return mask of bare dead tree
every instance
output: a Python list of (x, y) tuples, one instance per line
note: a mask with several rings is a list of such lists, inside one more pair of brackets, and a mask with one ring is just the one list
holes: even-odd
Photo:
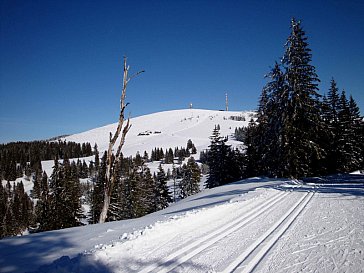
[[(124, 127), (125, 117), (125, 110), (128, 104), (129, 103), (125, 103), (126, 94), (126, 90), (127, 86), (131, 79), (135, 77), (144, 72), (144, 70), (140, 71), (129, 77), (128, 73), (129, 71), (129, 66), (127, 66), (127, 59), (124, 55), (123, 79), (122, 90), (120, 101), (120, 111), (118, 123), (117, 128), (114, 135), (110, 132), (110, 137), (108, 149), (107, 154), (107, 167), (105, 177), (105, 181), (103, 207), (100, 214), (99, 223), (104, 223), (107, 217), (108, 210), (110, 205), (112, 189), (116, 182), (115, 170), (115, 166), (117, 166), (120, 160), (121, 150), (125, 142), (126, 136), (131, 127), (129, 116)], [(118, 145), (116, 149), (116, 153), (114, 156), (113, 151), (116, 143), (120, 136), (120, 139)]]

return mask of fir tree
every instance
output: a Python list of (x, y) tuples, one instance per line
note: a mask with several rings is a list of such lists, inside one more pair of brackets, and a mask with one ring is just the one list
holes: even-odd
[(1, 182), (0, 184), (0, 238), (2, 238), (6, 236), (6, 217), (8, 206), (8, 196), (7, 192), (3, 186)]
[(362, 164), (363, 157), (362, 148), (362, 141), (363, 137), (362, 133), (363, 121), (356, 103), (351, 96), (350, 101), (346, 98), (346, 94), (344, 90), (340, 97), (339, 103), (338, 120), (339, 126), (337, 137), (337, 148), (338, 152), (337, 159), (337, 163), (338, 171), (347, 172), (358, 170)]
[(364, 143), (364, 119), (360, 114), (360, 110), (352, 96), (350, 96), (349, 101), (349, 108), (351, 123), (351, 136), (350, 140), (352, 147), (353, 152), (352, 156), (353, 156), (352, 160), (351, 169), (352, 171), (357, 170), (363, 165), (364, 158), (364, 151), (363, 147)]
[(201, 171), (198, 165), (195, 161), (193, 157), (189, 157), (187, 164), (182, 165), (182, 179), (179, 184), (180, 192), (180, 198), (185, 198), (191, 195), (195, 194), (200, 191), (199, 189), (199, 185), (201, 178)]
[(39, 170), (37, 169), (34, 174), (33, 178), (33, 182), (34, 184), (33, 189), (31, 194), (32, 198), (36, 199), (40, 198), (41, 192), (41, 188), (42, 170)]
[(90, 223), (98, 223), (102, 207), (104, 187), (104, 182), (106, 170), (106, 165), (107, 155), (106, 151), (103, 155), (100, 164), (99, 155), (97, 149), (95, 149), (95, 169), (94, 174), (91, 179), (93, 186), (93, 188), (91, 194), (91, 202), (89, 220)]
[(287, 88), (287, 101), (283, 104), (287, 106), (285, 111), (286, 115), (283, 123), (284, 151), (281, 161), (284, 167), (283, 176), (298, 177), (302, 177), (315, 174), (317, 164), (324, 159), (325, 154), (320, 142), (320, 138), (325, 129), (320, 113), (320, 107), (319, 94), (317, 93), (319, 80), (314, 67), (311, 63), (312, 57), (311, 50), (308, 46), (306, 35), (301, 26), (300, 22), (292, 18), (291, 25), (291, 33), (287, 40), (285, 53), (282, 61), (285, 69), (285, 77)]
[(51, 229), (51, 225), (50, 220), (51, 222), (50, 200), (49, 196), (48, 177), (46, 173), (47, 172), (43, 172), (40, 189), (41, 188), (39, 200), (37, 202), (35, 209), (36, 220), (39, 224), (38, 231), (44, 231), (49, 230)]
[(339, 147), (340, 129), (340, 123), (339, 119), (340, 103), (338, 90), (336, 81), (333, 78), (330, 83), (330, 88), (327, 97), (328, 98), (324, 97), (321, 110), (323, 119), (326, 124), (327, 128), (327, 140), (325, 148), (327, 152), (327, 156), (326, 163), (328, 173), (332, 173), (337, 172), (340, 168), (338, 158), (340, 157), (338, 147)]
[(156, 202), (156, 210), (160, 210), (165, 208), (168, 207), (170, 202), (172, 202), (171, 194), (168, 189), (166, 175), (164, 170), (160, 163), (158, 170), (158, 172), (155, 179), (156, 187), (155, 198)]
[(226, 145), (227, 139), (220, 136), (219, 126), (215, 126), (211, 138), (210, 136), (211, 141), (208, 152), (207, 157), (207, 163), (209, 167), (209, 175), (205, 184), (205, 188), (211, 188), (226, 184), (238, 180), (241, 176), (239, 164), (241, 163), (235, 160), (239, 157), (235, 157), (234, 152), (229, 145)]

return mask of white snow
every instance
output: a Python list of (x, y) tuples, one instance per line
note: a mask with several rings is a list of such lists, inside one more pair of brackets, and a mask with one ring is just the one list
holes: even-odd
[(364, 192), (363, 183), (347, 185), (325, 186), (305, 186), (287, 181), (253, 178), (205, 191), (174, 204), (164, 210), (136, 219), (42, 233), (15, 238), (0, 240), (0, 264), (1, 272), (166, 272), (230, 272), (234, 270), (238, 272), (272, 272), (363, 272), (364, 264)]
[[(307, 186), (298, 181), (268, 179), (256, 177), (201, 192), (171, 205), (167, 209), (136, 219), (87, 226), (47, 232), (0, 240), (0, 272), (76, 272), (80, 273), (103, 272), (298, 272), (364, 272), (364, 175), (354, 174), (312, 179)], [(188, 139), (192, 140), (199, 152), (210, 144), (209, 137), (215, 125), (219, 124), (223, 136), (232, 134), (236, 127), (246, 126), (250, 119), (250, 112), (226, 112), (190, 109), (158, 113), (132, 119), (133, 125), (124, 148), (124, 155), (134, 155), (138, 151), (142, 154), (145, 150), (149, 153), (154, 148), (185, 147)], [(97, 143), (100, 151), (106, 150), (109, 131), (113, 132), (115, 125), (110, 125), (66, 138), (71, 141)], [(229, 120), (228, 116), (246, 114), (246, 122)], [(50, 175), (52, 168), (52, 161), (41, 163)], [(150, 135), (137, 136), (149, 131)], [(157, 168), (156, 162), (150, 167)], [(235, 146), (239, 143), (231, 141)]]
[[(134, 156), (138, 151), (142, 156), (145, 150), (149, 155), (153, 148), (163, 148), (186, 147), (188, 139), (191, 139), (198, 151), (206, 149), (210, 143), (210, 137), (215, 125), (220, 125), (221, 136), (229, 136), (230, 144), (238, 145), (240, 142), (232, 140), (231, 136), (234, 132), (236, 127), (246, 127), (255, 113), (251, 111), (240, 112), (228, 111), (221, 111), (194, 109), (186, 109), (182, 110), (177, 110), (161, 112), (134, 118), (130, 120), (132, 126), (127, 136), (123, 151), (124, 156)], [(117, 124), (112, 124), (82, 133), (69, 136), (65, 138), (66, 141), (83, 142), (87, 141), (92, 145), (97, 142), (100, 153), (108, 149), (109, 133), (114, 133)], [(230, 116), (237, 116), (245, 117), (245, 121), (237, 121), (229, 119)], [(138, 135), (150, 131), (151, 135)]]

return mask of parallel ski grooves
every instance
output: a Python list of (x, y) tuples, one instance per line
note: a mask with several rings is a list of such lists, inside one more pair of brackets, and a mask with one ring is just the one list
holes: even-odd
[(270, 198), (249, 212), (241, 216), (227, 225), (222, 226), (213, 232), (206, 235), (170, 255), (159, 262), (158, 263), (154, 263), (141, 270), (140, 273), (145, 273), (154, 271), (157, 272), (167, 272), (182, 264), (213, 244), (245, 225), (266, 211), (290, 193), (288, 192), (282, 192)]
[[(270, 249), (289, 227), (302, 211), (311, 199), (315, 193), (309, 192), (311, 193), (307, 193), (289, 210), (269, 229), (251, 245), (228, 266), (222, 273), (227, 273), (235, 271), (245, 273), (252, 272), (254, 269), (263, 258)], [(250, 260), (246, 265), (243, 264), (245, 261), (263, 242), (264, 244), (260, 250)]]

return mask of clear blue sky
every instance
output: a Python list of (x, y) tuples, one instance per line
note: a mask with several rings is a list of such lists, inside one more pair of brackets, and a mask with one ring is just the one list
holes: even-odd
[(276, 60), (280, 59), (284, 51), (284, 44), (289, 34), (290, 17), (300, 18), (308, 37), (318, 75), (321, 80), (320, 93), (327, 92), (331, 77), (335, 78), (340, 89), (345, 89), (358, 103), (363, 114), (364, 101), (364, 0), (343, 1), (138, 1), (75, 1), (0, 0), (1, 5), (0, 60), (0, 142), (41, 139), (59, 135), (80, 132), (117, 121), (121, 85), (122, 57), (127, 54), (132, 73), (145, 68), (145, 73), (131, 82), (127, 91), (127, 101), (131, 103), (128, 109), (133, 117), (159, 111), (186, 108), (191, 101), (195, 108), (224, 109), (225, 91), (229, 93), (229, 105), (231, 110), (247, 110), (256, 108), (259, 95), (265, 83), (264, 76)]

